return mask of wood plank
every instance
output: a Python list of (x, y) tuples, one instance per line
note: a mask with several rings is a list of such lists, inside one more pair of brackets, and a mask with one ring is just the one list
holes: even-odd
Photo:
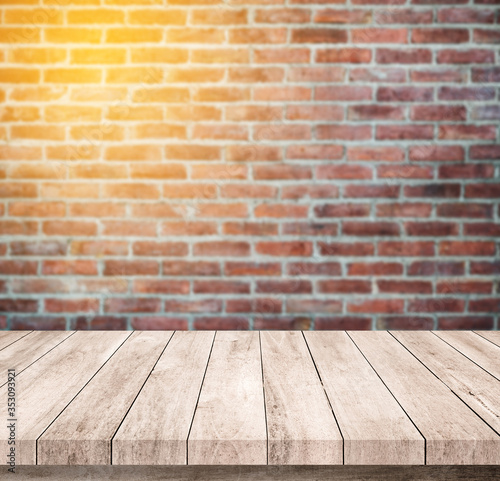
[(475, 333), (495, 344), (500, 347), (500, 331), (475, 331)]
[[(430, 332), (406, 331), (395, 331), (391, 333), (465, 403), (498, 433), (500, 432), (500, 382), (455, 349)], [(499, 439), (498, 463), (500, 464), (500, 436)]]
[(459, 399), (388, 332), (352, 331), (349, 334), (424, 437), (426, 441), (426, 464), (485, 464), (496, 464), (500, 462), (500, 437)]
[(187, 465), (187, 440), (215, 334), (209, 331), (179, 331), (175, 333), (112, 441), (112, 463), (120, 465)]
[(424, 439), (356, 346), (345, 332), (333, 331), (317, 332), (309, 331), (304, 334), (344, 438), (344, 464), (374, 465), (425, 464), (425, 443)]
[(135, 331), (123, 344), (38, 440), (38, 464), (67, 465), (94, 465), (111, 464), (111, 440), (160, 356), (173, 333), (169, 331)]
[[(7, 347), (0, 351), (0, 372), (5, 372), (12, 367), (16, 370), (16, 375), (18, 375), (25, 369), (43, 356), (74, 333), (70, 331), (35, 331), (28, 335), (11, 344)], [(0, 387), (4, 385), (7, 381), (3, 379), (0, 383)]]
[(2, 331), (0, 339), (0, 351), (13, 343), (26, 336), (34, 331)]
[(181, 466), (59, 466), (19, 466), (14, 479), (18, 481), (127, 481), (158, 481), (162, 480), (181, 481), (330, 481), (400, 481), (404, 480), (419, 481), (492, 481), (500, 479), (500, 468), (496, 466)]
[(486, 339), (473, 333), (464, 331), (433, 331), (433, 333), (451, 345), (491, 374), (500, 380), (500, 348)]
[[(125, 340), (132, 333), (124, 331), (107, 332), (91, 331), (79, 331), (60, 344), (32, 366), (17, 377), (17, 416), (19, 420), (16, 439), (17, 451), (17, 463), (21, 465), (36, 464), (36, 440), (74, 397)], [(0, 408), (3, 419), (7, 419), (6, 405), (7, 395), (7, 386), (0, 388)], [(7, 451), (7, 430), (2, 430), (0, 437), (0, 456), (5, 460)]]
[(343, 464), (343, 441), (328, 401), (303, 337), (301, 331), (264, 331), (260, 333), (261, 342), (264, 386), (268, 435), (268, 464), (319, 465)]
[(257, 331), (217, 331), (212, 351), (188, 441), (188, 464), (204, 464), (251, 465), (267, 463), (267, 441), (259, 335)]

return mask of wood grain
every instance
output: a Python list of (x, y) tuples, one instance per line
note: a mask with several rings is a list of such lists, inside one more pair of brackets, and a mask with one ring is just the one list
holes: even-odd
[(0, 350), (3, 349), (11, 344), (28, 335), (34, 331), (0, 331)]
[[(462, 354), (430, 332), (408, 332), (398, 331), (391, 334), (397, 339), (477, 414), (497, 432), (500, 432), (500, 382)], [(500, 454), (500, 436), (498, 447)]]
[(423, 438), (353, 342), (345, 332), (331, 331), (327, 332), (311, 331), (304, 334), (344, 438), (344, 464), (374, 465), (425, 464), (425, 442)]
[(232, 465), (239, 464), (250, 465), (267, 463), (267, 440), (259, 336), (259, 332), (217, 331), (214, 343), (188, 441), (188, 464), (223, 464)]
[(187, 439), (215, 334), (209, 331), (180, 331), (175, 333), (119, 429), (113, 440), (113, 464), (122, 465), (187, 465)]
[[(16, 444), (17, 448), (17, 463), (21, 465), (36, 464), (36, 440), (94, 375), (131, 333), (127, 332), (81, 332), (77, 332), (29, 367), (17, 377), (17, 415), (19, 420)], [(3, 420), (7, 418), (6, 411), (7, 385), (0, 389), (0, 409)], [(0, 456), (5, 460), (7, 449), (7, 430), (2, 430), (0, 436)]]
[(343, 464), (343, 445), (342, 438), (326, 396), (302, 335), (300, 331), (264, 331), (260, 334), (261, 341), (268, 438), (268, 464), (320, 465)]
[(440, 465), (445, 464), (500, 464), (500, 437), (459, 399), (417, 359), (388, 332), (369, 332), (353, 331), (348, 333), (355, 342), (416, 426), (426, 439), (426, 464)]
[(111, 463), (111, 440), (173, 333), (168, 331), (135, 331), (122, 345), (75, 399), (64, 410), (38, 441), (38, 464), (69, 465), (98, 465)]
[(462, 331), (436, 331), (433, 333), (439, 337), (469, 358), (498, 379), (500, 381), (500, 348), (483, 337)]
[(475, 333), (495, 344), (500, 347), (500, 331), (475, 331)]
[[(54, 332), (46, 331), (36, 331), (19, 339), (19, 340), (0, 350), (0, 372), (4, 372), (11, 368), (15, 368), (17, 376), (31, 364), (43, 356), (74, 333), (69, 331), (58, 331)], [(0, 382), (0, 387), (4, 385), (6, 380), (2, 379)]]

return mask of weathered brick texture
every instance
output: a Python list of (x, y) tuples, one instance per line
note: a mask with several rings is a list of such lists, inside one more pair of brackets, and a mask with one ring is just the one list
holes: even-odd
[(0, 329), (387, 329), (495, 329), (499, 327), (500, 285), (500, 29), (499, 0), (2, 0), (0, 12)]

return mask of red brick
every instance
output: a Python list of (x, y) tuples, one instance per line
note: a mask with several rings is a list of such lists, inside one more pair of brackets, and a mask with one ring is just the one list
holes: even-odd
[(457, 261), (459, 262), (426, 261), (414, 261), (408, 266), (407, 273), (410, 276), (455, 276), (464, 275), (465, 271), (465, 266), (464, 262)]
[(494, 242), (486, 241), (442, 241), (439, 246), (439, 254), (447, 256), (491, 256), (496, 254), (496, 246)]
[(392, 179), (402, 178), (403, 179), (432, 179), (434, 174), (434, 169), (430, 166), (404, 165), (383, 165), (377, 167), (377, 177), (381, 179), (385, 178)]
[(372, 291), (372, 286), (371, 281), (361, 280), (344, 280), (327, 280), (318, 282), (318, 288), (319, 292), (323, 293), (344, 294), (370, 294)]
[(493, 218), (493, 206), (486, 204), (460, 203), (448, 203), (446, 204), (441, 204), (437, 206), (437, 215), (441, 217), (478, 218)]
[(407, 308), (409, 312), (426, 312), (430, 313), (437, 312), (463, 312), (465, 308), (465, 301), (462, 299), (439, 297), (433, 298), (421, 298), (409, 301)]
[(220, 267), (217, 262), (203, 261), (164, 261), (162, 265), (162, 272), (164, 276), (216, 276), (220, 275)]
[(400, 187), (398, 186), (376, 185), (353, 185), (351, 184), (344, 187), (344, 197), (349, 198), (395, 198), (399, 197)]
[(460, 68), (452, 68), (436, 67), (438, 68), (433, 68), (413, 70), (410, 73), (410, 78), (412, 82), (450, 82), (463, 83), (467, 81), (467, 74), (465, 70)]
[(345, 30), (326, 28), (297, 28), (291, 30), (291, 43), (346, 43), (348, 39), (347, 31)]
[(411, 106), (410, 116), (412, 120), (421, 121), (465, 121), (467, 116), (465, 107), (461, 106), (422, 105), (422, 106)]
[(438, 11), (438, 17), (437, 15), (438, 22), (447, 23), (461, 23), (459, 24), (468, 23), (495, 23), (495, 10), (480, 10), (469, 8), (443, 8)]
[(308, 263), (302, 262), (295, 262), (287, 264), (287, 274), (294, 276), (340, 276), (342, 271), (339, 263), (337, 262)]
[(404, 189), (404, 195), (407, 197), (418, 197), (441, 198), (456, 198), (460, 196), (460, 192), (461, 188), (459, 184), (425, 184), (427, 185), (411, 186), (406, 186)]
[(348, 106), (348, 120), (403, 120), (404, 116), (404, 109), (400, 106), (374, 105), (358, 105), (354, 106)]
[(377, 101), (400, 102), (429, 102), (433, 100), (434, 94), (434, 89), (426, 87), (396, 87), (379, 87), (377, 91)]
[(213, 241), (205, 242), (198, 243), (193, 246), (193, 254), (196, 256), (212, 256), (233, 257), (248, 256), (250, 253), (250, 245), (246, 242)]
[(342, 313), (342, 301), (334, 300), (301, 299), (288, 299), (286, 305), (286, 309), (288, 313), (309, 313), (313, 314), (320, 313)]
[(339, 190), (337, 186), (333, 185), (318, 185), (294, 185), (281, 187), (281, 199), (292, 199), (311, 198), (315, 199), (322, 198), (337, 198), (339, 195)]
[(470, 274), (487, 275), (500, 275), (500, 261), (470, 261)]
[(0, 260), (0, 274), (9, 276), (14, 275), (36, 275), (38, 268), (38, 262), (34, 261), (5, 260)]
[(371, 329), (371, 319), (368, 317), (340, 316), (336, 316), (334, 317), (320, 317), (316, 318), (315, 323), (315, 330), (367, 330)]
[(62, 241), (13, 241), (10, 245), (11, 254), (15, 256), (61, 256), (66, 254), (67, 250), (67, 243)]
[(454, 280), (442, 280), (437, 282), (436, 291), (439, 294), (448, 294), (452, 295), (463, 294), (471, 294), (475, 293), (480, 294), (492, 294), (493, 284), (491, 281), (468, 281), (458, 280), (452, 279)]
[(126, 317), (112, 316), (87, 316), (83, 317), (77, 317), (71, 324), (71, 329), (82, 330), (126, 330), (127, 326), (127, 321)]
[(362, 48), (340, 48), (336, 49), (318, 49), (316, 55), (316, 61), (320, 63), (369, 63), (372, 57), (372, 53), (370, 49)]
[(421, 294), (432, 293), (433, 291), (432, 283), (429, 281), (414, 281), (404, 280), (398, 279), (400, 280), (377, 280), (377, 284), (378, 292), (383, 293), (408, 294)]
[(188, 255), (188, 247), (186, 243), (178, 242), (164, 242), (142, 241), (133, 242), (132, 249), (133, 254), (139, 256), (148, 256), (152, 257), (161, 256), (174, 256), (176, 257)]
[(199, 317), (195, 319), (193, 326), (195, 330), (248, 330), (249, 324), (248, 319), (240, 317)]
[(399, 147), (380, 147), (347, 147), (347, 160), (360, 161), (385, 161), (400, 162), (404, 160), (405, 156), (405, 153), (403, 149)]
[(375, 249), (372, 243), (362, 242), (340, 243), (342, 242), (331, 243), (319, 242), (318, 245), (321, 255), (328, 256), (370, 256), (374, 254)]
[(262, 222), (228, 222), (223, 225), (223, 233), (229, 235), (236, 235), (267, 236), (278, 235), (278, 226), (277, 224)]
[(131, 299), (123, 298), (114, 298), (110, 299), (107, 299), (104, 304), (104, 308), (105, 312), (118, 313), (127, 313), (131, 312), (135, 313), (146, 312), (159, 312), (161, 307), (161, 302), (159, 299), (149, 298), (135, 298)]
[(44, 311), (52, 313), (77, 313), (81, 312), (92, 313), (99, 313), (99, 299), (86, 298), (84, 299), (44, 299)]
[(397, 236), (401, 233), (397, 223), (389, 222), (364, 222), (344, 221), (342, 224), (342, 231), (344, 235), (361, 236)]
[(253, 299), (230, 299), (226, 301), (226, 313), (248, 313), (271, 314), (281, 313), (283, 309), (282, 306), (282, 301), (276, 298), (257, 298)]
[(442, 330), (450, 329), (453, 330), (465, 329), (470, 330), (475, 329), (479, 330), (484, 329), (493, 329), (493, 317), (487, 316), (450, 316), (438, 318), (438, 328)]
[(434, 327), (434, 322), (432, 317), (416, 316), (393, 316), (389, 317), (379, 317), (376, 324), (378, 330), (432, 330)]
[(392, 262), (374, 262), (370, 263), (366, 262), (352, 262), (347, 265), (347, 274), (350, 276), (372, 276), (395, 275), (403, 275), (403, 267), (400, 263)]
[(193, 292), (200, 294), (250, 294), (250, 286), (248, 282), (219, 280), (195, 280), (193, 283)]
[[(439, 178), (450, 179), (462, 179), (491, 178), (494, 174), (493, 166), (488, 164), (472, 164), (468, 165), (444, 165), (439, 167)], [(466, 197), (468, 192), (470, 192), (472, 187), (466, 186)]]
[(44, 260), (42, 263), (42, 274), (47, 275), (97, 275), (98, 273), (97, 262), (90, 260)]
[(490, 237), (496, 237), (500, 236), (500, 223), (497, 224), (493, 223), (478, 223), (477, 222), (473, 223), (465, 224), (463, 229), (464, 231), (464, 235), (476, 236), (480, 235)]
[(255, 249), (258, 254), (273, 256), (287, 257), (304, 256), (312, 256), (312, 243), (310, 242), (295, 241), (285, 242), (275, 242), (269, 241), (267, 242), (259, 242), (255, 245)]
[(354, 203), (348, 204), (329, 204), (319, 205), (314, 208), (315, 217), (316, 216), (320, 218), (331, 217), (365, 217), (369, 216), (370, 212), (370, 204)]
[(189, 282), (187, 281), (147, 279), (149, 280), (135, 280), (133, 284), (133, 290), (135, 293), (154, 294), (189, 294)]
[(475, 299), (477, 300), (471, 299), (469, 302), (469, 312), (480, 312), (495, 313), (500, 312), (500, 298), (488, 298), (486, 299)]
[(38, 308), (38, 301), (36, 300), (23, 299), (7, 298), (8, 299), (2, 298), (4, 299), (0, 299), (0, 312), (14, 313), (17, 312), (27, 313), (32, 312), (37, 312)]
[(447, 64), (467, 64), (490, 63), (494, 63), (494, 53), (492, 50), (482, 49), (470, 49), (464, 50), (444, 49), (437, 52), (437, 62)]
[(497, 184), (470, 184), (465, 186), (465, 198), (496, 198), (500, 197), (500, 184), (496, 183)]
[(478, 126), (474, 125), (455, 125), (439, 125), (439, 138), (446, 140), (494, 140), (496, 137), (496, 127), (493, 125), (482, 125)]
[(268, 263), (246, 262), (226, 262), (224, 268), (224, 274), (228, 276), (277, 276), (281, 275), (281, 265), (278, 263)]
[(269, 281), (256, 281), (256, 292), (266, 294), (312, 294), (312, 285), (310, 281), (306, 280), (277, 280)]
[(188, 326), (188, 321), (183, 318), (167, 316), (140, 316), (142, 317), (133, 318), (131, 321), (131, 325), (132, 329), (137, 330), (187, 330)]
[(114, 276), (157, 275), (159, 274), (159, 265), (157, 261), (133, 260), (107, 260), (104, 264), (104, 269), (103, 274), (107, 276)]
[(377, 63), (382, 64), (408, 64), (427, 63), (431, 63), (432, 59), (432, 52), (428, 49), (389, 49), (377, 49), (376, 58)]
[(434, 242), (430, 241), (413, 242), (397, 241), (384, 241), (378, 243), (378, 254), (382, 256), (397, 256), (395, 257), (403, 256), (408, 257), (419, 256), (433, 256), (435, 253)]
[(66, 329), (66, 320), (64, 317), (42, 316), (13, 316), (10, 321), (10, 326), (11, 330), (64, 330)]
[(323, 165), (316, 168), (316, 174), (317, 178), (322, 180), (335, 179), (371, 179), (373, 176), (371, 167), (360, 165)]
[(454, 28), (424, 28), (420, 29), (418, 28), (412, 30), (412, 42), (417, 43), (451, 43), (455, 44), (464, 43), (469, 41), (469, 33), (467, 29)]
[(416, 203), (409, 203), (399, 204), (391, 203), (389, 204), (378, 204), (376, 207), (376, 212), (378, 217), (429, 217), (431, 213), (432, 209), (432, 204)]

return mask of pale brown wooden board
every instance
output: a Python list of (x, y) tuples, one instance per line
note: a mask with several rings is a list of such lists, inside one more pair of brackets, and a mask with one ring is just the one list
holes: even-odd
[(188, 464), (218, 464), (233, 465), (237, 464), (250, 465), (267, 464), (267, 439), (260, 349), (258, 332), (226, 331), (217, 331), (214, 343), (188, 441)]
[(500, 464), (500, 437), (438, 379), (417, 359), (388, 332), (352, 331), (348, 333), (355, 342), (422, 434), (426, 440), (426, 464), (436, 465), (449, 464)]
[(490, 342), (481, 336), (462, 331), (435, 331), (434, 334), (441, 338), (491, 374), (500, 380), (500, 347)]
[(22, 338), (28, 335), (34, 331), (0, 331), (0, 350), (8, 346)]
[(497, 345), (498, 346), (500, 346), (500, 331), (476, 331), (476, 333), (484, 338)]
[[(399, 331), (391, 333), (428, 368), (465, 403), (499, 434), (500, 431), (500, 382), (451, 346), (430, 332), (420, 332), (416, 331), (410, 332)], [(500, 438), (499, 436), (498, 452), (500, 457)]]
[[(17, 464), (28, 465), (36, 464), (36, 440), (94, 375), (131, 333), (123, 332), (82, 331), (74, 334), (25, 370), (17, 378), (17, 415), (18, 421), (16, 442), (17, 454)], [(7, 419), (7, 384), (0, 389), (0, 411), (2, 419)], [(8, 434), (6, 429), (0, 432), (0, 458), (6, 459)]]
[[(18, 375), (31, 364), (43, 356), (74, 333), (69, 331), (58, 331), (54, 332), (48, 331), (35, 331), (11, 344), (0, 351), (0, 372), (4, 372), (13, 367), (16, 371), (16, 375)], [(8, 381), (5, 379), (0, 379), (0, 388)]]
[(69, 465), (92, 465), (111, 464), (111, 440), (160, 356), (173, 333), (168, 331), (135, 331), (120, 347), (73, 401), (66, 408), (38, 440), (38, 464)]
[(301, 332), (297, 331), (264, 331), (260, 333), (268, 436), (268, 464), (320, 465), (343, 464), (343, 445), (342, 438), (323, 388)]
[(344, 438), (344, 464), (371, 465), (391, 465), (410, 464), (421, 465), (425, 463), (425, 441), (389, 391), (352, 341), (345, 332), (333, 331), (309, 331), (304, 334)]
[(113, 464), (122, 465), (187, 465), (187, 440), (214, 338), (215, 333), (208, 331), (176, 331), (161, 357), (112, 441)]

